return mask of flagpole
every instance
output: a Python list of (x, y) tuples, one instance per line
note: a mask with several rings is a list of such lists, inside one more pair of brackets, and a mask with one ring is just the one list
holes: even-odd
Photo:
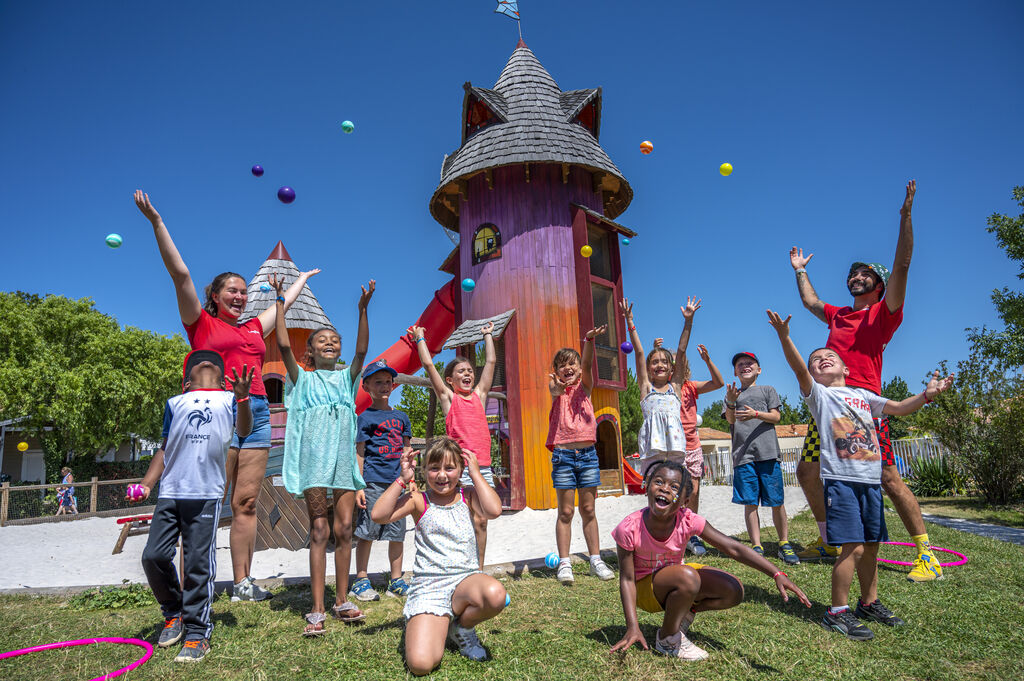
[(517, 21), (517, 26), (519, 33), (519, 37), (520, 41), (522, 41), (522, 37), (521, 20), (521, 13), (520, 11), (520, 16), (518, 20)]

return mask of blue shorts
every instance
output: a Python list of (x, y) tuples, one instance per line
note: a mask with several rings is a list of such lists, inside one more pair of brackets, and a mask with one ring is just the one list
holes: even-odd
[[(269, 449), (271, 445), (271, 430), (269, 404), (266, 396), (260, 395), (251, 395), (249, 402), (253, 418), (252, 430), (250, 434), (240, 439), (236, 431), (233, 435), (230, 447), (237, 449), (245, 448), (254, 449)], [(237, 407), (233, 404), (233, 408), (237, 420)]]
[[(493, 488), (495, 486), (492, 468), (491, 466), (480, 466), (481, 475), (489, 486)], [(460, 484), (464, 487), (471, 487), (475, 486), (470, 475), (469, 476), (468, 468), (464, 468), (460, 478)]]
[(552, 481), (555, 489), (580, 489), (600, 486), (600, 470), (595, 446), (582, 449), (563, 449), (556, 446), (552, 453)]
[(736, 467), (733, 473), (733, 503), (753, 506), (776, 507), (783, 505), (784, 501), (783, 478), (780, 465), (777, 459), (762, 461), (756, 461)]
[(384, 525), (374, 523), (371, 518), (372, 509), (379, 498), (389, 485), (382, 483), (368, 483), (364, 490), (367, 508), (358, 510), (357, 524), (354, 533), (355, 537), (362, 540), (375, 541), (403, 541), (407, 530), (407, 519), (403, 518)]
[(829, 479), (823, 480), (826, 506), (826, 532), (828, 544), (836, 546), (848, 543), (872, 543), (889, 541), (884, 515), (884, 505), (880, 483), (860, 483)]

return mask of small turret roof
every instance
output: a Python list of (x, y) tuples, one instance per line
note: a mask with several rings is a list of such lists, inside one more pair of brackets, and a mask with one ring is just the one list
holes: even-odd
[[(247, 288), (248, 299), (246, 307), (239, 319), (240, 323), (255, 317), (276, 302), (276, 294), (273, 290), (261, 291), (260, 286), (268, 281), (271, 274), (284, 279), (286, 288), (299, 277), (300, 272), (280, 240), (255, 275), (249, 282)], [(333, 326), (307, 283), (303, 288), (295, 302), (288, 310), (285, 317), (288, 327), (295, 328), (315, 329)]]

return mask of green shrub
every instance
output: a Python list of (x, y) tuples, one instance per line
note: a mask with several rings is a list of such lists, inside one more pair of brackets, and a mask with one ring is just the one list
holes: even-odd
[(155, 600), (149, 588), (145, 585), (129, 583), (129, 580), (125, 579), (120, 586), (91, 589), (72, 597), (68, 602), (69, 609), (78, 611), (95, 610), (103, 610), (123, 608), (135, 608), (153, 605)]
[(908, 481), (908, 485), (915, 496), (952, 496), (965, 494), (967, 485), (965, 477), (950, 460), (945, 454), (932, 458), (915, 457), (910, 460), (911, 477)]

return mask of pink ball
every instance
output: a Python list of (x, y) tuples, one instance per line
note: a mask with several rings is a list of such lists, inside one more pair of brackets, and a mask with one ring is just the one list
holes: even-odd
[(139, 484), (132, 484), (127, 486), (127, 497), (133, 501), (138, 501), (144, 499), (145, 493), (143, 486)]

